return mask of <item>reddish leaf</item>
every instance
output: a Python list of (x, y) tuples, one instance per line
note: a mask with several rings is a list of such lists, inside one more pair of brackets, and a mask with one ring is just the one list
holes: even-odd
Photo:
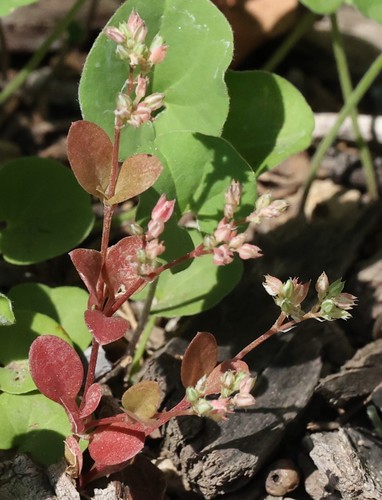
[(89, 447), (89, 453), (97, 465), (115, 465), (126, 461), (132, 458), (143, 449), (145, 438), (145, 433), (133, 430), (128, 424), (119, 423), (115, 423), (105, 427), (98, 427), (94, 432)]
[(198, 380), (204, 375), (209, 375), (216, 365), (217, 359), (217, 346), (215, 338), (211, 333), (205, 332), (199, 332), (190, 343), (183, 357), (181, 369), (181, 379), (184, 387), (186, 388), (195, 385)]
[(129, 323), (124, 318), (118, 317), (106, 317), (101, 311), (95, 310), (87, 310), (85, 313), (85, 321), (88, 328), (96, 340), (101, 345), (106, 345), (123, 337), (130, 327)]
[(80, 413), (81, 418), (85, 418), (92, 414), (97, 408), (99, 403), (102, 396), (102, 387), (98, 384), (95, 383), (90, 386), (85, 395), (81, 406)]
[(83, 465), (83, 457), (82, 452), (79, 446), (77, 439), (72, 436), (68, 436), (65, 440), (65, 451), (64, 453), (66, 461), (68, 465), (65, 471), (73, 478), (78, 478), (81, 473)]
[(107, 134), (97, 124), (82, 120), (73, 123), (70, 128), (67, 139), (67, 143), (68, 157), (73, 171), (79, 183), (83, 188), (87, 192), (102, 199), (108, 185), (110, 177), (112, 164), (113, 146)]
[(145, 191), (153, 185), (162, 171), (162, 166), (160, 160), (154, 156), (146, 154), (138, 154), (125, 160), (121, 167), (116, 185), (115, 194), (107, 200), (108, 205), (120, 203), (140, 194)]
[(139, 236), (130, 236), (122, 239), (116, 244), (108, 248), (105, 264), (103, 271), (105, 280), (110, 291), (114, 296), (120, 293), (129, 295), (134, 293), (140, 285), (144, 284), (144, 280), (137, 275), (135, 267), (131, 263), (130, 259), (135, 259), (138, 251), (143, 248), (142, 238)]
[(37, 387), (45, 396), (54, 401), (61, 404), (70, 412), (73, 408), (73, 404), (82, 385), (84, 373), (83, 367), (80, 359), (77, 353), (67, 342), (53, 335), (43, 335), (35, 339), (31, 346), (29, 353), (29, 362), (31, 375)]
[(244, 361), (240, 360), (231, 360), (231, 359), (223, 362), (216, 366), (213, 371), (209, 375), (207, 380), (206, 389), (206, 395), (212, 394), (216, 394), (220, 393), (221, 389), (221, 377), (226, 371), (230, 370), (240, 372), (249, 372), (248, 365)]
[(90, 301), (91, 305), (97, 303), (96, 297), (97, 295), (97, 285), (102, 266), (102, 258), (100, 252), (92, 249), (87, 249), (79, 248), (70, 252), (69, 255), (79, 275), (86, 286), (91, 297)]

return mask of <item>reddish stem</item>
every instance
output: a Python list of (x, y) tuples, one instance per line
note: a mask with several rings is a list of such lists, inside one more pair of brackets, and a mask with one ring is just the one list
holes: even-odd
[(204, 250), (204, 244), (202, 243), (193, 250), (178, 258), (166, 264), (161, 266), (154, 271), (150, 276), (150, 280), (158, 276), (164, 271), (173, 267), (187, 260), (213, 253), (213, 250)]
[(96, 366), (98, 355), (100, 345), (93, 337), (91, 353), (87, 373), (85, 385), (83, 393), (84, 396), (80, 406), (80, 410), (82, 409), (85, 403), (85, 397), (88, 390), (90, 386), (94, 383)]

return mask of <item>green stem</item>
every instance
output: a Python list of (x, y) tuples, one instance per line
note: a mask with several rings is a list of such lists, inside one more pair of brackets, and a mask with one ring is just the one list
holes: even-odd
[(155, 320), (156, 320), (155, 316), (150, 316), (148, 319), (137, 344), (131, 365), (130, 370), (129, 379), (137, 372), (139, 367), (139, 363), (143, 355), (148, 341), (155, 325)]
[(86, 0), (77, 0), (66, 15), (55, 27), (51, 34), (34, 54), (26, 65), (7, 85), (0, 94), (0, 105), (4, 103), (16, 90), (22, 86), (30, 74), (40, 63), (56, 39), (60, 37), (67, 28), (69, 24), (75, 16)]
[(300, 213), (303, 212), (304, 206), (312, 183), (316, 175), (318, 169), (326, 152), (333, 142), (342, 124), (353, 108), (357, 105), (374, 81), (382, 69), (382, 54), (380, 54), (369, 68), (354, 90), (350, 95), (347, 101), (339, 113), (335, 122), (330, 130), (320, 143), (312, 159), (310, 167), (310, 171), (303, 195), (300, 207)]
[[(370, 151), (365, 141), (362, 136), (358, 121), (358, 113), (356, 105), (351, 111), (350, 115), (355, 136), (355, 140), (359, 151), (361, 160), (364, 167), (364, 171), (369, 195), (371, 200), (378, 200), (378, 189), (376, 176)], [(331, 17), (333, 49), (337, 67), (344, 102), (348, 101), (353, 89), (342, 36), (339, 30), (335, 12)]]
[(312, 12), (307, 12), (304, 17), (300, 20), (293, 31), (289, 34), (267, 62), (266, 62), (262, 68), (262, 70), (267, 71), (274, 71), (275, 69), (282, 61), (306, 32), (310, 29), (315, 20), (317, 16)]

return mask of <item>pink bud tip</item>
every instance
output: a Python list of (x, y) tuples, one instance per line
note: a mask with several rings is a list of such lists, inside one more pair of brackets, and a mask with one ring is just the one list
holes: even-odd
[(174, 210), (175, 204), (175, 200), (167, 200), (165, 195), (163, 193), (160, 197), (151, 214), (152, 220), (159, 221), (163, 223), (167, 222), (170, 218)]

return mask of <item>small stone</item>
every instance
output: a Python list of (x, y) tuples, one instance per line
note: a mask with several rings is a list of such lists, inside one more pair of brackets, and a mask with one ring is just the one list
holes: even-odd
[(280, 459), (272, 464), (266, 477), (265, 488), (267, 493), (274, 496), (282, 496), (294, 490), (298, 487), (300, 480), (299, 473), (296, 467), (292, 461), (287, 459)]

